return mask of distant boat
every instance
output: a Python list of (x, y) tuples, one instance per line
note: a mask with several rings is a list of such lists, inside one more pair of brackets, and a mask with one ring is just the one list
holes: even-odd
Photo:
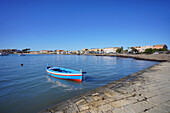
[(46, 68), (47, 73), (52, 77), (60, 79), (71, 80), (79, 82), (83, 81), (82, 80), (82, 72), (73, 70), (71, 69), (62, 68), (58, 67), (48, 66)]
[(5, 56), (9, 55), (9, 53), (0, 53), (0, 56)]

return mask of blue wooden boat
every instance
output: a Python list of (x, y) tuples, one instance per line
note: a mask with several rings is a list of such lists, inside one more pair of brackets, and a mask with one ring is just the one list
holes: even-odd
[(51, 66), (47, 66), (46, 69), (47, 73), (52, 77), (60, 79), (71, 80), (79, 82), (83, 81), (82, 80), (82, 72), (73, 70), (71, 69), (62, 68), (58, 67)]

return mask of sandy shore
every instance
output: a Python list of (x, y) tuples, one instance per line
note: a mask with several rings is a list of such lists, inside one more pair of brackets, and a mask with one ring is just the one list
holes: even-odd
[(61, 103), (55, 105), (43, 111), (40, 112), (43, 113), (77, 113), (75, 112), (84, 113), (169, 113), (170, 111), (170, 62), (162, 62), (146, 69), (142, 70), (138, 72), (121, 79), (110, 83), (106, 85), (93, 90), (75, 97)]

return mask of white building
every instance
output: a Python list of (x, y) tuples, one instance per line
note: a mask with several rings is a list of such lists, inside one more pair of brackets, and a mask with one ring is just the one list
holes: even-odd
[(153, 48), (153, 46), (152, 45), (148, 45), (146, 46), (142, 46), (132, 47), (136, 49), (140, 52), (140, 53), (145, 51), (146, 49)]
[(103, 52), (106, 53), (116, 53), (116, 50), (120, 48), (118, 47), (110, 47), (106, 48), (103, 48)]
[(53, 51), (51, 50), (43, 50), (39, 51), (40, 54), (44, 54), (53, 53)]
[(55, 53), (58, 54), (64, 54), (65, 51), (63, 50), (55, 50)]

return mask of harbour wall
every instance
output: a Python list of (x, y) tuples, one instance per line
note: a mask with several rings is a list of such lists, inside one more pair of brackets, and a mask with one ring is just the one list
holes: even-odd
[(109, 55), (96, 54), (95, 56), (108, 56), (117, 57), (132, 58), (140, 60), (144, 60), (155, 61), (164, 62), (168, 62), (166, 61), (170, 62), (170, 54), (148, 54), (150, 55), (142, 54), (133, 54), (135, 55), (131, 54), (109, 54), (111, 55), (107, 54)]

